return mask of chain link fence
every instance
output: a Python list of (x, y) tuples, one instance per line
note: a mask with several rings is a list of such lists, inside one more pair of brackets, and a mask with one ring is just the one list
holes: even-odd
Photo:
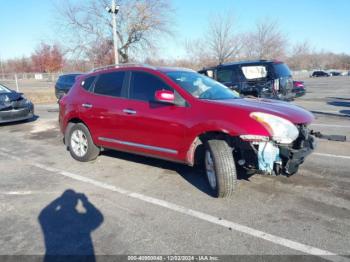
[(4, 74), (0, 74), (0, 83), (13, 89), (17, 91), (22, 91), (30, 89), (31, 90), (43, 89), (48, 88), (52, 88), (57, 80), (60, 74), (56, 73), (6, 73)]
[(55, 103), (57, 100), (54, 94), (54, 87), (57, 80), (60, 74), (38, 73), (23, 73), (1, 74), (0, 72), (0, 83), (12, 89), (25, 94), (25, 96), (35, 103)]
[(33, 80), (42, 81), (55, 82), (58, 78), (60, 74), (58, 73), (10, 73), (11, 74), (7, 73), (3, 74), (0, 74), (0, 80), (3, 81), (16, 81), (16, 79), (19, 80)]

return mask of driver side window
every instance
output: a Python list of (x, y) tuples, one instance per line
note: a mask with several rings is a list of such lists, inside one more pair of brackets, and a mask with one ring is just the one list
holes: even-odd
[(185, 101), (174, 89), (170, 87), (159, 78), (148, 73), (142, 72), (132, 72), (131, 80), (130, 85), (130, 99), (140, 100), (147, 102), (153, 102), (155, 99), (155, 92), (159, 90), (166, 90), (174, 92), (176, 100), (176, 104), (181, 105), (185, 103)]
[(169, 87), (162, 81), (156, 77), (150, 74), (143, 72), (132, 72), (132, 74), (130, 86), (130, 98), (132, 99), (150, 102), (150, 101), (154, 101), (154, 96), (156, 91), (159, 90), (166, 90), (173, 91), (173, 89)]

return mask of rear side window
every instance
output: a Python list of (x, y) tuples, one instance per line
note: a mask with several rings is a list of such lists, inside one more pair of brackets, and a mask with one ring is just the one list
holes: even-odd
[(225, 70), (218, 70), (217, 73), (217, 80), (222, 83), (230, 83), (232, 80), (232, 71), (231, 69), (227, 69)]
[(169, 87), (161, 80), (159, 78), (148, 73), (140, 72), (133, 72), (132, 75), (131, 81), (130, 98), (132, 99), (144, 101), (154, 101), (155, 92), (158, 90), (166, 90), (173, 91), (173, 89)]
[(254, 65), (252, 66), (243, 66), (241, 67), (244, 77), (248, 80), (259, 79), (267, 77), (267, 73), (268, 74), (266, 66), (262, 65)]
[(92, 85), (94, 81), (96, 78), (96, 76), (92, 76), (90, 77), (89, 77), (84, 80), (83, 80), (81, 84), (84, 89), (89, 91), (90, 90), (92, 89)]
[(273, 65), (275, 73), (277, 77), (288, 77), (292, 75), (291, 72), (289, 68), (286, 64), (282, 63), (278, 63)]
[(98, 79), (95, 85), (94, 89), (94, 93), (104, 95), (116, 97), (120, 97), (121, 95), (122, 90), (125, 76), (125, 72), (112, 72), (114, 73), (101, 74)]

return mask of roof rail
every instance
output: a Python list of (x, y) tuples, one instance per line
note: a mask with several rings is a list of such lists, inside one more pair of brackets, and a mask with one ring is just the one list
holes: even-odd
[(145, 67), (149, 68), (154, 69), (154, 67), (150, 65), (146, 64), (138, 63), (126, 63), (122, 64), (115, 64), (107, 65), (105, 66), (92, 69), (92, 72), (95, 72), (108, 69), (119, 68), (134, 66), (141, 67)]

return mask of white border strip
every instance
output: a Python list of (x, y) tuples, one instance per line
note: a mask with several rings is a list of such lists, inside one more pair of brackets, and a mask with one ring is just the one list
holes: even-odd
[(311, 126), (316, 126), (325, 127), (329, 127), (344, 128), (350, 128), (350, 125), (340, 125), (324, 124), (320, 124), (314, 123), (316, 124), (311, 124)]
[(346, 159), (350, 159), (350, 156), (336, 155), (332, 154), (320, 153), (313, 153), (310, 155), (314, 155), (328, 157), (339, 158)]

